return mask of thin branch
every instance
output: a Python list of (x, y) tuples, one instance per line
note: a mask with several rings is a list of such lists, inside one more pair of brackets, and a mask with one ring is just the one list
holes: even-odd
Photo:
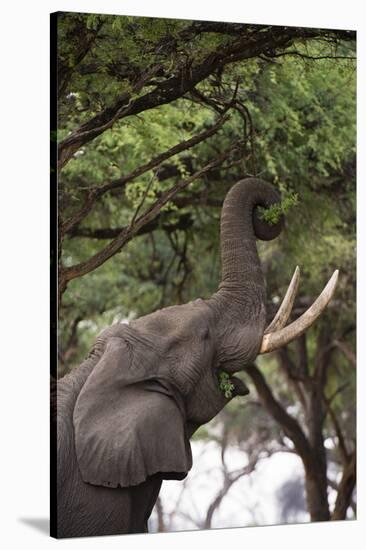
[(288, 349), (284, 347), (280, 348), (276, 354), (278, 361), (279, 366), (286, 378), (288, 383), (293, 388), (303, 407), (304, 411), (306, 411), (307, 401), (303, 390), (299, 382), (303, 382), (306, 380), (298, 372), (288, 353)]
[(176, 194), (184, 189), (191, 183), (204, 175), (208, 171), (221, 165), (224, 160), (240, 147), (241, 142), (237, 142), (226, 149), (223, 153), (185, 180), (181, 180), (161, 195), (150, 208), (149, 208), (139, 217), (135, 220), (134, 224), (124, 228), (122, 232), (105, 247), (87, 260), (78, 264), (60, 270), (60, 289), (61, 293), (65, 290), (68, 282), (73, 279), (84, 275), (100, 266), (115, 254), (120, 251), (122, 247), (134, 237), (141, 228), (156, 217), (163, 206), (169, 202)]
[(308, 441), (302, 429), (296, 420), (288, 414), (279, 402), (275, 398), (262, 373), (255, 364), (245, 366), (245, 370), (251, 378), (256, 388), (260, 400), (262, 404), (267, 411), (282, 428), (287, 436), (291, 439), (298, 453), (302, 459), (305, 466), (311, 465), (311, 449)]
[(72, 157), (75, 152), (84, 144), (90, 141), (113, 126), (116, 121), (122, 118), (126, 117), (132, 113), (134, 106), (133, 95), (140, 92), (148, 80), (162, 69), (161, 65), (156, 65), (149, 68), (134, 85), (131, 93), (127, 92), (123, 93), (117, 101), (114, 107), (114, 112), (112, 108), (107, 108), (105, 111), (114, 113), (106, 121), (99, 115), (95, 116), (93, 120), (97, 122), (89, 128), (88, 123), (84, 124), (75, 132), (68, 136), (59, 144), (58, 157), (58, 170), (61, 171), (64, 166)]
[[(156, 216), (153, 220), (142, 227), (136, 234), (137, 237), (151, 233), (160, 228), (168, 234), (178, 230), (184, 230), (188, 228), (194, 223), (190, 213), (181, 214), (177, 220), (173, 223), (169, 223), (169, 216), (167, 212), (162, 212)], [(75, 228), (70, 235), (70, 238), (83, 238), (103, 240), (108, 240), (116, 238), (120, 233), (126, 229), (126, 225), (122, 227), (108, 228), (109, 227), (101, 228), (88, 228), (90, 227)]]
[(257, 459), (254, 463), (250, 463), (244, 468), (238, 472), (233, 476), (227, 473), (224, 478), (224, 482), (223, 486), (219, 491), (214, 499), (211, 503), (207, 511), (206, 516), (204, 523), (204, 529), (209, 529), (212, 525), (212, 521), (214, 512), (218, 509), (222, 501), (234, 483), (246, 475), (248, 475), (255, 470)]
[(345, 464), (347, 464), (349, 460), (349, 452), (348, 452), (344, 436), (340, 425), (334, 411), (330, 405), (329, 400), (324, 397), (324, 400), (326, 407), (328, 413), (335, 430), (338, 441), (339, 449), (342, 461)]
[(61, 224), (60, 231), (63, 234), (71, 232), (90, 212), (96, 201), (104, 194), (112, 190), (123, 187), (128, 183), (145, 173), (159, 166), (166, 160), (182, 152), (191, 148), (215, 134), (223, 125), (229, 119), (229, 114), (221, 117), (208, 129), (187, 140), (184, 140), (151, 159), (146, 163), (140, 166), (125, 176), (107, 183), (102, 186), (90, 190), (88, 196), (83, 205), (73, 216), (66, 220)]
[(221, 102), (219, 102), (215, 99), (207, 97), (201, 92), (195, 88), (191, 90), (189, 96), (183, 96), (182, 100), (183, 99), (187, 99), (201, 105), (205, 105), (209, 107), (216, 112), (221, 114), (224, 110), (222, 106)]
[[(270, 27), (266, 32), (257, 34), (254, 40), (248, 40), (248, 36), (245, 32), (237, 39), (210, 52), (200, 64), (194, 66), (190, 58), (182, 65), (177, 74), (159, 83), (154, 90), (132, 100), (131, 94), (126, 93), (116, 99), (115, 103), (98, 114), (82, 125), (60, 143), (58, 157), (60, 170), (69, 161), (78, 148), (93, 139), (107, 128), (111, 127), (116, 120), (145, 111), (158, 106), (169, 103), (183, 96), (216, 71), (221, 69), (227, 65), (238, 61), (252, 58), (271, 51), (275, 53), (279, 49), (289, 47), (295, 39), (304, 40), (319, 37), (320, 33), (319, 29), (304, 29), (284, 27)], [(135, 93), (141, 89), (161, 67), (156, 65), (135, 84)]]
[(86, 56), (93, 46), (98, 36), (98, 34), (104, 24), (103, 20), (98, 22), (96, 29), (87, 29), (84, 25), (81, 26), (79, 21), (79, 28), (73, 30), (73, 39), (79, 39), (79, 50), (73, 53), (74, 64), (69, 64), (70, 58), (65, 61), (59, 58), (58, 67), (58, 93), (60, 97), (67, 89), (73, 73)]
[(335, 59), (340, 60), (338, 59), (347, 60), (356, 60), (357, 58), (353, 56), (347, 56), (331, 55), (333, 54), (318, 56), (313, 56), (306, 54), (300, 52), (296, 50), (291, 51), (283, 52), (275, 54), (276, 53), (270, 54), (266, 54), (269, 59), (263, 57), (261, 58), (269, 61), (273, 58), (277, 58), (286, 56), (290, 55), (291, 56), (298, 56), (305, 59), (315, 60), (330, 59), (334, 60)]
[(326, 385), (328, 370), (331, 364), (330, 360), (333, 352), (334, 347), (330, 343), (330, 335), (327, 326), (321, 326), (319, 332), (317, 339), (316, 350), (314, 361), (315, 364), (314, 371), (312, 378), (314, 385), (318, 387), (319, 391), (314, 388), (320, 397)]
[(334, 520), (342, 520), (346, 518), (347, 510), (351, 504), (352, 500), (352, 496), (356, 481), (356, 451), (354, 451), (350, 457), (348, 462), (343, 471), (342, 478), (339, 485), (338, 493), (334, 509), (331, 519)]
[(326, 399), (328, 404), (330, 405), (331, 403), (335, 398), (338, 395), (346, 389), (351, 384), (348, 382), (346, 382), (337, 387), (337, 389), (327, 398)]
[(247, 465), (229, 473), (225, 465), (223, 462), (224, 467), (223, 471), (224, 479), (223, 485), (210, 505), (207, 511), (203, 529), (208, 529), (212, 527), (212, 521), (214, 512), (218, 509), (222, 502), (222, 501), (234, 484), (242, 478), (251, 474), (256, 468), (260, 461), (268, 458), (276, 452), (276, 450), (266, 450), (265, 455), (260, 456), (261, 450), (254, 452)]
[(357, 362), (356, 355), (350, 348), (346, 343), (338, 340), (333, 340), (333, 345), (339, 349), (350, 362), (354, 368), (356, 368)]
[(130, 223), (130, 226), (134, 226), (133, 225), (143, 205), (150, 190), (154, 180), (155, 175), (154, 173), (151, 177), (149, 182), (144, 192), (141, 200), (135, 211)]

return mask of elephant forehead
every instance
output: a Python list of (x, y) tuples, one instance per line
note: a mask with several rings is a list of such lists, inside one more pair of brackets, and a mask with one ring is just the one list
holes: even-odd
[(171, 339), (185, 340), (198, 339), (205, 339), (209, 336), (210, 318), (210, 311), (201, 299), (187, 304), (168, 307), (145, 316), (131, 323), (131, 326), (139, 330)]

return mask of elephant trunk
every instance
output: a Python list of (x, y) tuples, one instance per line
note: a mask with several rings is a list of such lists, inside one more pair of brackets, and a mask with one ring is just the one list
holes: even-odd
[(221, 218), (221, 248), (222, 274), (218, 292), (211, 299), (216, 303), (230, 308), (232, 314), (237, 313), (244, 319), (252, 321), (260, 316), (265, 322), (265, 284), (256, 245), (256, 238), (263, 240), (270, 240), (278, 236), (283, 226), (283, 217), (275, 224), (271, 224), (259, 218), (256, 208), (260, 206), (266, 208), (280, 201), (280, 195), (277, 190), (260, 179), (249, 178), (240, 181), (231, 188), (224, 201)]

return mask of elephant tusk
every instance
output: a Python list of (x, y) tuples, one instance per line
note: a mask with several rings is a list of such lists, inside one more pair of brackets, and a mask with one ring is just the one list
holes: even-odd
[(339, 271), (336, 270), (321, 293), (312, 305), (297, 319), (287, 326), (275, 332), (272, 332), (263, 336), (261, 347), (259, 353), (262, 354), (274, 351), (286, 345), (306, 331), (316, 320), (319, 317), (326, 307), (334, 294), (337, 283)]
[(264, 334), (277, 331), (285, 326), (290, 315), (292, 310), (293, 305), (297, 292), (299, 284), (300, 276), (300, 270), (297, 265), (295, 270), (290, 283), (280, 307), (277, 312), (275, 316), (271, 322), (267, 327), (264, 332)]

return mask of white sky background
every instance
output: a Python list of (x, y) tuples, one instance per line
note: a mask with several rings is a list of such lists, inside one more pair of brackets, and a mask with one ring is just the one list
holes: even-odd
[(358, 285), (358, 355), (360, 367), (358, 371), (358, 521), (246, 529), (229, 529), (161, 535), (133, 535), (126, 537), (103, 537), (58, 541), (49, 538), (44, 530), (33, 528), (24, 522), (24, 517), (46, 521), (49, 511), (49, 281), (49, 12), (58, 10), (190, 18), (265, 24), (293, 25), (357, 29), (358, 65), (358, 249), (358, 280), (364, 282), (366, 278), (366, 185), (366, 100), (366, 24), (364, 2), (357, 0), (309, 0), (305, 2), (261, 0), (226, 0), (222, 2), (187, 0), (180, 2), (137, 0), (51, 0), (47, 2), (29, 2), (14, 0), (2, 6), (2, 30), (0, 34), (1, 70), (0, 106), (1, 112), (2, 191), (0, 205), (1, 264), (1, 291), (2, 391), (0, 407), (2, 451), (0, 455), (0, 466), (2, 473), (0, 510), (2, 547), (10, 550), (20, 548), (43, 550), (51, 547), (89, 550), (110, 548), (176, 550), (201, 547), (220, 548), (280, 548), (286, 550), (330, 547), (334, 550), (358, 549), (366, 534), (365, 473), (366, 453), (364, 420), (366, 416), (364, 392), (366, 387), (365, 348), (362, 344), (366, 322), (366, 285)]
[[(301, 461), (297, 455), (291, 453), (281, 452), (259, 461), (255, 470), (249, 476), (244, 476), (232, 486), (213, 515), (212, 528), (241, 527), (256, 525), (271, 525), (279, 523), (279, 511), (276, 491), (287, 481), (303, 477), (303, 469)], [(215, 442), (195, 441), (191, 442), (193, 458), (193, 467), (184, 481), (164, 481), (160, 496), (162, 500), (163, 510), (168, 514), (175, 510), (172, 527), (174, 531), (198, 529), (197, 525), (187, 519), (186, 515), (201, 521), (205, 519), (207, 510), (222, 485), (220, 448)], [(246, 456), (244, 452), (234, 447), (228, 447), (225, 457), (229, 472), (242, 468), (246, 465)], [(297, 522), (305, 522), (309, 520), (308, 514), (299, 512), (293, 519)], [(155, 512), (152, 516), (151, 528), (155, 527), (156, 517)], [(184, 516), (180, 515), (182, 511)]]

